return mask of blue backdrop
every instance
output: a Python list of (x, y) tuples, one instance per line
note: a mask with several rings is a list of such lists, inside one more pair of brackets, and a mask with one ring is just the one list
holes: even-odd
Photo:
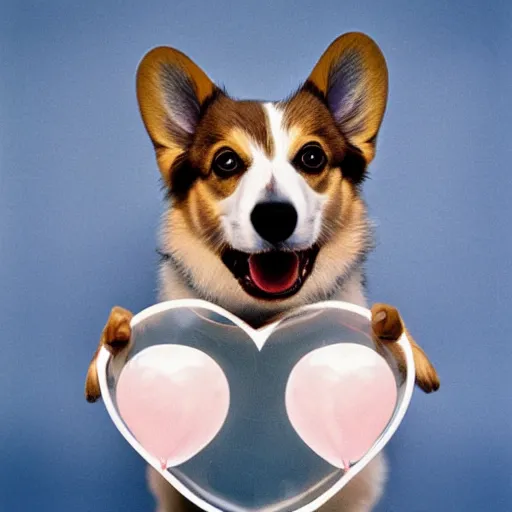
[(510, 77), (512, 11), (510, 2), (392, 1), (255, 2), (251, 7), (230, 1), (88, 2), (4, 1), (0, 3), (0, 321), (0, 511), (50, 511), (99, 512), (151, 510), (152, 501), (145, 487), (143, 462), (118, 434), (101, 404), (90, 406), (83, 400), (83, 383), (87, 365), (111, 306), (118, 303), (137, 311), (154, 302), (156, 230), (162, 203), (153, 151), (139, 119), (134, 90), (134, 73), (140, 57), (151, 47), (166, 43), (186, 52), (237, 97), (280, 99), (298, 85), (333, 38), (346, 31), (361, 29), (376, 39), (386, 55), (390, 70), (390, 100), (371, 177), (365, 188), (372, 215), (378, 220), (378, 248), (369, 263), (370, 299), (396, 304), (442, 374), (442, 391), (429, 397), (417, 392), (405, 421), (390, 446), (391, 481), (379, 512), (476, 511), (512, 511), (512, 430), (510, 309), (511, 270)]

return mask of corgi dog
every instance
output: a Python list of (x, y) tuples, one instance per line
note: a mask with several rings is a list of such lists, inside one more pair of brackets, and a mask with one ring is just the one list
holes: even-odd
[[(374, 41), (362, 33), (347, 33), (337, 38), (323, 54), (304, 83), (284, 101), (272, 102), (237, 100), (213, 83), (201, 68), (181, 52), (164, 46), (153, 49), (142, 60), (137, 71), (137, 95), (142, 119), (154, 147), (159, 168), (169, 199), (162, 225), (159, 300), (201, 298), (221, 306), (257, 328), (292, 308), (331, 299), (368, 307), (364, 286), (364, 262), (372, 246), (372, 232), (360, 190), (375, 154), (377, 137), (387, 103), (388, 75), (385, 59)], [(320, 510), (359, 512), (372, 510), (382, 494), (386, 476), (386, 463), (382, 453)], [(111, 312), (88, 371), (85, 391), (87, 400), (94, 403), (100, 396), (95, 359), (102, 345), (115, 354), (129, 343), (131, 312), (116, 306)], [(396, 308), (382, 303), (371, 307), (374, 339), (391, 347), (406, 328)], [(176, 492), (160, 475), (150, 468), (148, 478), (159, 512), (191, 510), (197, 508)], [(417, 385), (427, 393), (439, 389), (438, 374), (421, 348), (410, 338), (414, 355)]]

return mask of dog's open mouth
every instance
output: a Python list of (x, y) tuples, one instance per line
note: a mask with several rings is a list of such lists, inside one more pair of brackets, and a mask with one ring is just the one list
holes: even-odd
[(319, 250), (317, 245), (307, 250), (294, 252), (282, 251), (274, 251), (263, 253), (250, 254), (231, 249), (225, 250), (222, 256), (222, 260), (247, 293), (255, 297), (268, 300), (275, 299), (283, 299), (291, 296), (298, 292), (311, 273)]

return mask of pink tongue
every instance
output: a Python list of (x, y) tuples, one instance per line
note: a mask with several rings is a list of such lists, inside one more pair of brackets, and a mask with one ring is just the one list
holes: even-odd
[(281, 252), (271, 253), (257, 254), (249, 256), (249, 271), (251, 279), (258, 288), (267, 293), (275, 294), (285, 292), (295, 284), (299, 277), (299, 258), (295, 253)]

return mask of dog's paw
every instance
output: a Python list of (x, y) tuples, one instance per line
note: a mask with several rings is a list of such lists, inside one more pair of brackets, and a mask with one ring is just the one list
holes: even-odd
[(99, 399), (101, 395), (97, 371), (96, 362), (97, 357), (101, 348), (104, 347), (114, 355), (126, 348), (129, 343), (131, 335), (131, 331), (130, 322), (133, 316), (131, 312), (116, 305), (111, 311), (108, 319), (102, 333), (98, 347), (90, 363), (86, 377), (85, 390), (85, 396), (87, 401), (93, 403)]
[(413, 353), (416, 372), (416, 383), (424, 392), (428, 393), (439, 390), (440, 382), (437, 372), (425, 353), (414, 340), (406, 328), (398, 310), (392, 306), (378, 303), (371, 308), (372, 318), (372, 334), (377, 345), (384, 344), (391, 350), (397, 359), (402, 370), (405, 369), (405, 358), (403, 353), (399, 346), (392, 343), (399, 339), (404, 332), (407, 334)]
[(371, 309), (372, 317), (372, 330), (375, 337), (384, 342), (391, 342), (396, 341), (400, 338), (404, 331), (404, 326), (399, 313), (397, 309), (389, 305), (377, 303), (373, 305)]

